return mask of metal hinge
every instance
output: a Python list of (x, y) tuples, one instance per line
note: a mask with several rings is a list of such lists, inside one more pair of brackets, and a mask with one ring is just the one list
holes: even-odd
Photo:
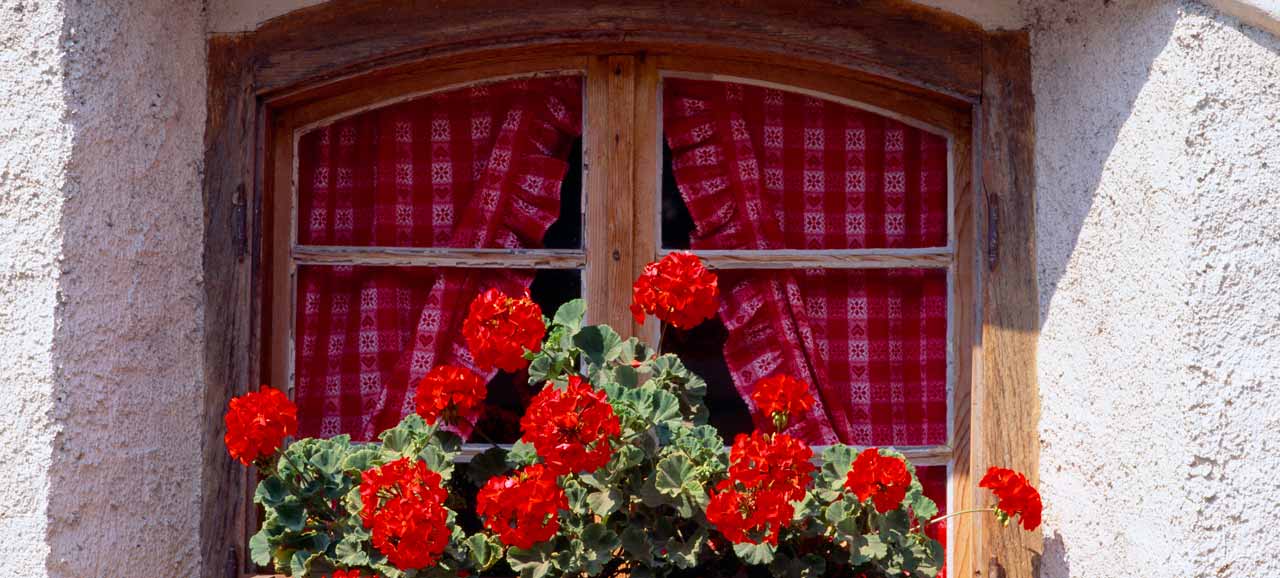
[(239, 578), (240, 574), (239, 571), (238, 554), (236, 546), (230, 546), (228, 550), (227, 557), (224, 566), (224, 574), (225, 578)]
[(986, 231), (987, 235), (986, 244), (986, 252), (988, 271), (994, 271), (997, 265), (999, 257), (999, 220), (998, 216), (999, 212), (998, 201), (999, 197), (995, 195), (991, 195), (984, 185), (985, 198), (986, 200), (985, 206), (987, 214), (987, 218)]
[(248, 228), (247, 215), (247, 205), (245, 197), (245, 185), (239, 184), (233, 197), (233, 203), (231, 219), (232, 239), (237, 259), (242, 260), (247, 253), (247, 232)]

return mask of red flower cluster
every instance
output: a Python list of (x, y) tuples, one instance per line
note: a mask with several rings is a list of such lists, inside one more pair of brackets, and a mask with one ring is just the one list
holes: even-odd
[(567, 496), (557, 483), (556, 476), (541, 464), (535, 464), (522, 469), (508, 477), (499, 476), (490, 479), (477, 495), (476, 513), (484, 520), (485, 527), (496, 533), (503, 544), (521, 548), (530, 548), (553, 537), (559, 530), (558, 511), (568, 509)]
[(525, 440), (532, 444), (550, 471), (558, 475), (569, 473), (592, 472), (607, 464), (612, 454), (612, 441), (621, 434), (620, 423), (603, 391), (595, 389), (592, 385), (578, 376), (569, 376), (567, 388), (561, 390), (549, 384), (533, 398), (520, 423)]
[(844, 487), (856, 495), (860, 501), (871, 500), (877, 512), (882, 514), (897, 508), (902, 502), (912, 482), (911, 475), (902, 459), (894, 457), (881, 455), (878, 448), (867, 448), (856, 457), (848, 474)]
[(539, 307), (532, 301), (527, 292), (521, 298), (513, 298), (496, 289), (490, 289), (479, 295), (471, 304), (468, 316), (463, 323), (463, 335), (477, 365), (483, 369), (497, 367), (508, 372), (517, 372), (529, 363), (524, 357), (524, 350), (539, 351), (546, 329)]
[(785, 434), (763, 434), (757, 431), (750, 435), (738, 434), (730, 451), (729, 477), (751, 491), (763, 491), (778, 492), (788, 501), (802, 501), (815, 467), (811, 460), (814, 453), (805, 442)]
[(707, 519), (731, 542), (758, 544), (764, 542), (776, 545), (781, 529), (787, 525), (793, 517), (794, 509), (790, 502), (779, 492), (745, 490), (736, 487), (732, 480), (723, 480), (710, 498), (706, 511)]
[(815, 400), (807, 383), (785, 374), (777, 374), (757, 381), (750, 396), (760, 413), (769, 417), (775, 428), (779, 431), (784, 430), (789, 419), (806, 414), (814, 405)]
[(718, 307), (718, 283), (716, 275), (707, 270), (697, 256), (687, 252), (673, 252), (656, 262), (648, 263), (633, 286), (633, 299), (631, 310), (637, 323), (644, 323), (645, 314), (653, 314), (662, 321), (682, 329), (691, 329), (715, 314)]
[(777, 543), (779, 532), (791, 521), (794, 511), (792, 503), (803, 499), (815, 466), (811, 463), (812, 451), (804, 442), (784, 434), (764, 434), (756, 432), (750, 436), (740, 435), (736, 438), (730, 453), (729, 478), (718, 485), (710, 500), (707, 510), (707, 518), (733, 543)]
[(364, 525), (372, 530), (372, 544), (389, 559), (391, 564), (403, 570), (423, 568), (434, 564), (448, 545), (451, 535), (448, 525), (448, 512), (444, 504), (448, 494), (442, 486), (442, 477), (428, 468), (424, 462), (407, 458), (397, 460), (363, 472), (359, 490), (362, 506), (360, 514)]
[(351, 570), (339, 570), (334, 572), (329, 578), (366, 578), (359, 569), (353, 569)]
[(231, 400), (224, 418), (226, 429), (224, 441), (232, 458), (247, 466), (261, 458), (274, 454), (281, 446), (285, 438), (294, 434), (297, 428), (297, 407), (279, 390), (263, 385), (258, 392), (251, 392)]
[(416, 412), (430, 425), (441, 419), (449, 425), (472, 424), (477, 419), (482, 409), (486, 393), (486, 385), (479, 376), (470, 370), (450, 365), (435, 366), (420, 380), (415, 395)]
[(997, 509), (1004, 515), (1004, 521), (1017, 515), (1021, 516), (1021, 524), (1027, 531), (1034, 531), (1042, 522), (1042, 504), (1039, 492), (1031, 486), (1023, 474), (1004, 468), (991, 467), (980, 482), (979, 487), (990, 489), (998, 499)]

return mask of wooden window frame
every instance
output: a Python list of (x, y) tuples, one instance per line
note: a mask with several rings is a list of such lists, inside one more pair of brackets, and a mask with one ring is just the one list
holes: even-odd
[[(295, 262), (387, 264), (586, 267), (585, 291), (593, 321), (611, 323), (624, 333), (641, 334), (625, 310), (631, 280), (657, 254), (660, 155), (657, 84), (662, 73), (769, 84), (809, 92), (945, 131), (951, 141), (951, 225), (946, 249), (702, 253), (712, 266), (764, 268), (788, 266), (857, 267), (946, 267), (950, 273), (951, 443), (945, 448), (906, 448), (921, 464), (951, 460), (949, 504), (953, 511), (977, 504), (976, 477), (988, 464), (1019, 468), (1035, 478), (1038, 455), (1034, 349), (1038, 318), (1034, 260), (1033, 140), (1027, 34), (982, 32), (958, 20), (888, 1), (872, 0), (851, 8), (824, 2), (772, 3), (729, 9), (682, 6), (673, 14), (663, 4), (607, 3), (589, 15), (565, 13), (517, 21), (451, 5), (425, 19), (424, 9), (394, 2), (373, 9), (334, 2), (294, 13), (251, 34), (210, 38), (206, 192), (207, 370), (202, 567), (206, 576), (240, 576), (250, 571), (242, 546), (254, 524), (249, 508), (239, 507), (251, 492), (249, 475), (221, 452), (221, 415), (228, 398), (259, 382), (281, 383), (292, 357), (284, 329), (292, 327), (292, 298), (293, 284), (272, 281), (291, 278)], [(585, 190), (586, 233), (582, 250), (357, 249), (295, 246), (291, 213), (293, 182), (292, 157), (296, 135), (311, 125), (416, 94), (493, 78), (559, 70), (586, 71)], [(963, 516), (950, 525), (950, 575), (1032, 575), (1043, 543), (1039, 534), (1004, 529), (991, 520)], [(447, 43), (399, 23), (437, 21)], [(859, 16), (887, 23), (875, 32), (855, 25)], [(841, 10), (841, 17), (815, 20), (811, 10)], [(885, 49), (878, 34), (909, 41)], [(603, 194), (620, 190), (641, 192), (632, 196)], [(370, 42), (370, 29), (388, 33)]]

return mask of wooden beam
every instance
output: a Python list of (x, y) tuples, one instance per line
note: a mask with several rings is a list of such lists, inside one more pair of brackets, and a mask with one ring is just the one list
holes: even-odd
[(505, 249), (465, 249), (441, 248), (329, 246), (301, 245), (293, 248), (293, 258), (298, 265), (337, 265), (455, 267), (520, 269), (573, 269), (585, 267), (586, 254), (580, 250), (541, 249), (533, 250)]
[[(1039, 312), (1035, 252), (1034, 98), (1032, 91), (1029, 40), (1027, 32), (991, 33), (983, 49), (982, 141), (982, 192), (986, 202), (989, 244), (981, 262), (985, 265), (982, 346), (982, 383), (979, 389), (972, 441), (975, 476), (983, 474), (988, 466), (1008, 467), (1026, 474), (1033, 484), (1038, 482), (1039, 437), (1038, 432), (1039, 408), (1036, 378), (1036, 348), (1039, 329)], [(991, 516), (985, 516), (980, 526), (976, 567), (1007, 577), (1028, 577), (1036, 575), (1043, 547), (1042, 532), (1027, 532), (1015, 526), (1003, 527)]]
[(259, 90), (274, 91), (437, 55), (455, 54), (479, 48), (596, 42), (660, 43), (755, 50), (775, 54), (777, 63), (802, 59), (871, 73), (963, 98), (975, 99), (980, 92), (981, 28), (961, 18), (899, 0), (750, 0), (742, 2), (635, 0), (624, 1), (566, 0), (550, 3), (533, 0), (441, 0), (433, 3), (410, 0), (334, 0), (274, 18), (253, 34), (258, 49), (254, 59)]
[(253, 46), (244, 38), (210, 39), (208, 50), (208, 111), (205, 136), (204, 218), (204, 347), (203, 460), (201, 475), (200, 565), (202, 578), (224, 578), (243, 568), (247, 539), (244, 502), (248, 480), (247, 469), (230, 459), (223, 443), (223, 415), (231, 397), (246, 392), (256, 377), (257, 350), (253, 345), (258, 325), (253, 314), (261, 287), (253, 272), (259, 265), (260, 248), (254, 232), (260, 215), (255, 160), (257, 156), (257, 113), (249, 67)]
[[(842, 250), (778, 250), (756, 251), (732, 250), (710, 250), (692, 251), (709, 267), (715, 269), (795, 269), (818, 268), (845, 269), (926, 268), (943, 268), (951, 265), (952, 251), (945, 248), (925, 248), (921, 249), (864, 249)], [(661, 250), (662, 255), (670, 254), (672, 250)]]

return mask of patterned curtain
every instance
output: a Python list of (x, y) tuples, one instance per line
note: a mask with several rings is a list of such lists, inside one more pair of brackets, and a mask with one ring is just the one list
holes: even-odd
[[(508, 81), (437, 94), (355, 115), (304, 134), (298, 144), (299, 205), (298, 232), (301, 244), (371, 246), (479, 248), (536, 248), (559, 213), (559, 194), (573, 140), (581, 134), (581, 81), (578, 76)], [(490, 286), (517, 294), (529, 288), (532, 271), (333, 266), (302, 266), (298, 273), (295, 397), (300, 409), (299, 435), (326, 437), (345, 433), (360, 441), (370, 439), (412, 411), (415, 384), (430, 368), (444, 363), (469, 367), (487, 380), (496, 372), (479, 372), (457, 335), (471, 299)]]
[[(947, 184), (946, 139), (868, 112), (795, 93), (724, 82), (668, 79), (664, 81), (664, 129), (678, 186), (696, 227), (690, 240), (692, 249), (836, 249), (946, 246)], [(947, 442), (947, 380), (946, 273), (942, 269), (727, 271), (720, 273), (723, 299), (719, 314), (729, 333), (723, 352), (736, 388), (750, 407), (750, 390), (759, 378), (786, 372), (813, 384), (819, 407), (789, 432), (815, 444), (917, 445)]]

